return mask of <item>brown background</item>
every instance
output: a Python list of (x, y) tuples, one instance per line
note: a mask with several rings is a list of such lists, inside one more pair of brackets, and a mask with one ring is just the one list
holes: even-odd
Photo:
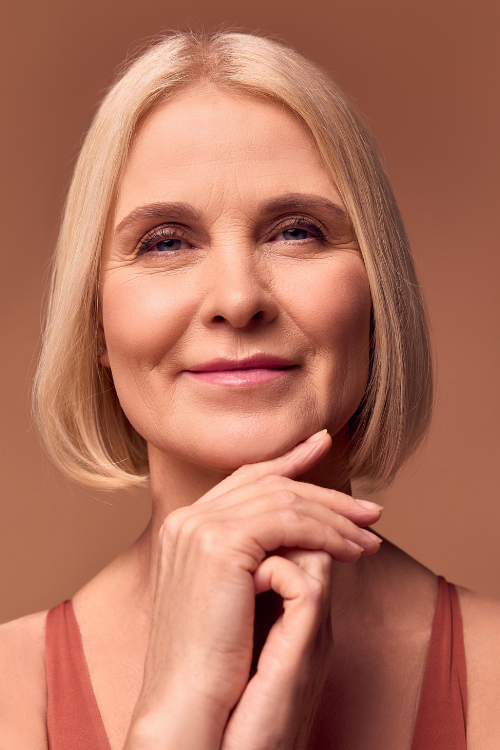
[(383, 497), (387, 509), (379, 530), (421, 561), (456, 582), (500, 598), (500, 515), (498, 461), (499, 390), (498, 311), (499, 234), (497, 223), (499, 157), (498, 0), (331, 0), (327, 3), (309, 0), (291, 6), (286, 0), (255, 0), (241, 5), (231, 0), (164, 2), (145, 0), (114, 2), (110, 0), (18, 0), (4, 5), (0, 50), (2, 57), (2, 219), (0, 316), (2, 356), (0, 386), (2, 494), (0, 504), (0, 621), (53, 605), (71, 594), (136, 536), (148, 520), (147, 494), (106, 494), (74, 487), (49, 466), (38, 445), (29, 412), (29, 395), (37, 348), (42, 297), (64, 196), (81, 137), (117, 66), (138, 41), (169, 28), (212, 28), (223, 23), (276, 33), (332, 72), (367, 117), (377, 137), (409, 230), (429, 310), (439, 378), (434, 426), (423, 450)]

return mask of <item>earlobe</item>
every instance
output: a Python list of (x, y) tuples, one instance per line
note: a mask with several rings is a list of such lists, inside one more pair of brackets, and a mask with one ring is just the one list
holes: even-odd
[(102, 366), (106, 367), (110, 367), (109, 357), (102, 330), (98, 336), (97, 349), (97, 359)]
[(99, 363), (104, 367), (110, 368), (109, 357), (103, 328), (101, 322), (98, 323), (98, 329), (96, 333), (97, 342), (97, 347), (96, 356)]
[(98, 349), (97, 357), (100, 364), (105, 367), (110, 368), (110, 364), (109, 357), (107, 349), (103, 346)]

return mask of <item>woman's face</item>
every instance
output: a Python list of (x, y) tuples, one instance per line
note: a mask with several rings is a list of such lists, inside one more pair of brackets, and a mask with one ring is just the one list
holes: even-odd
[(318, 155), (312, 139), (295, 116), (280, 106), (252, 97), (224, 93), (210, 86), (198, 86), (156, 109), (142, 124), (128, 159), (109, 226), (101, 277), (103, 324), (107, 350), (102, 362), (110, 367), (121, 404), (132, 425), (152, 445), (163, 452), (209, 467), (229, 472), (241, 464), (276, 456), (325, 426), (332, 435), (347, 433), (346, 424), (360, 403), (368, 377), (370, 298), (367, 276), (340, 198)]

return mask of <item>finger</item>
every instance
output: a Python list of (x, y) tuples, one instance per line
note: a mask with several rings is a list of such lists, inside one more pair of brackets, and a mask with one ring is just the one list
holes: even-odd
[(273, 459), (242, 466), (200, 498), (196, 503), (203, 503), (213, 499), (232, 489), (257, 480), (268, 474), (273, 474), (293, 478), (311, 469), (325, 457), (329, 451), (332, 443), (330, 435), (325, 431), (320, 431), (306, 440), (285, 453)]
[(294, 509), (284, 508), (259, 513), (252, 517), (243, 519), (237, 518), (218, 526), (218, 532), (222, 537), (221, 544), (227, 544), (228, 538), (235, 549), (243, 551), (259, 565), (266, 554), (282, 548), (313, 550), (322, 550), (330, 554), (333, 559), (347, 563), (357, 561), (364, 550), (364, 544), (371, 553), (368, 540), (361, 545), (342, 536), (334, 527), (333, 523), (328, 523)]
[[(283, 597), (284, 611), (271, 628), (259, 656), (256, 674), (250, 679), (226, 727), (221, 746), (222, 750), (233, 750), (245, 747), (260, 749), (297, 746), (294, 738), (298, 736), (295, 730), (303, 721), (303, 692), (307, 691), (309, 700), (318, 674), (314, 658), (315, 645), (318, 631), (324, 619), (323, 594), (320, 583), (287, 559), (272, 556), (264, 561), (254, 575), (256, 593), (271, 589)], [(315, 672), (311, 683), (305, 676)], [(316, 709), (316, 695), (312, 695), (312, 704)], [(325, 680), (322, 674), (320, 680), (320, 690)], [(322, 666), (326, 661), (322, 652)]]
[(358, 505), (350, 496), (331, 490), (273, 475), (274, 479), (271, 483), (264, 480), (229, 490), (204, 507), (203, 514), (213, 518), (223, 511), (230, 511), (232, 520), (242, 520), (260, 514), (264, 514), (273, 509), (295, 511), (332, 527), (343, 537), (363, 547), (363, 555), (373, 554), (378, 551), (382, 539), (369, 530), (359, 527), (377, 521), (380, 516), (380, 512), (370, 515), (360, 507), (356, 524), (336, 509), (342, 510)]
[(371, 525), (380, 519), (383, 506), (366, 500), (360, 501), (345, 493), (335, 490), (304, 482), (300, 482), (273, 474), (269, 474), (257, 480), (257, 482), (266, 486), (272, 486), (290, 490), (309, 500), (322, 504), (339, 514), (347, 518), (359, 526)]
[(315, 551), (300, 549), (285, 549), (279, 552), (279, 556), (283, 557), (293, 563), (306, 573), (319, 581), (324, 587), (326, 596), (325, 601), (330, 601), (331, 577), (333, 562), (332, 557), (327, 553), (321, 550)]
[[(305, 567), (298, 566), (293, 560), (284, 555), (273, 555), (265, 559), (254, 572), (253, 577), (256, 595), (270, 590), (274, 591), (286, 600), (301, 600), (307, 597), (309, 584), (308, 577), (313, 578), (325, 586), (329, 583), (325, 575), (322, 581), (318, 566), (318, 577), (309, 575), (305, 568), (307, 564), (304, 559), (308, 555), (313, 556), (320, 553), (303, 551), (301, 561)], [(314, 586), (314, 595), (318, 592), (319, 588)]]
[[(289, 629), (297, 648), (297, 639), (310, 640), (311, 634), (317, 629), (330, 594), (329, 575), (321, 577), (319, 565), (316, 568), (317, 576), (310, 575), (307, 571), (285, 557), (273, 555), (262, 562), (253, 576), (256, 595), (271, 590), (283, 598), (283, 616), (282, 621), (279, 625), (280, 629)], [(315, 565), (311, 558), (310, 567)], [(310, 553), (312, 559), (316, 553)]]
[(244, 475), (246, 481), (254, 481), (268, 474), (275, 474), (285, 477), (292, 478), (304, 473), (315, 466), (330, 450), (332, 442), (331, 437), (326, 430), (322, 430), (309, 438), (305, 441), (298, 444), (288, 452), (270, 460), (244, 466), (234, 472), (232, 476)]
[(227, 493), (206, 507), (206, 518), (215, 518), (219, 512), (230, 509), (231, 519), (240, 522), (260, 516), (265, 517), (271, 510), (295, 513), (314, 519), (320, 523), (337, 531), (343, 538), (351, 541), (363, 548), (363, 554), (373, 554), (378, 551), (381, 539), (370, 531), (359, 527), (347, 518), (330, 509), (326, 502), (320, 503), (296, 494), (301, 491), (302, 483), (290, 481), (286, 488), (279, 487), (273, 492), (269, 491), (269, 485), (257, 484), (247, 485)]
[[(227, 565), (231, 559), (248, 571), (253, 573), (267, 555), (281, 548), (313, 550), (323, 550), (340, 562), (348, 563), (357, 561), (366, 548), (366, 554), (373, 554), (380, 546), (363, 537), (361, 545), (344, 537), (335, 527), (337, 523), (336, 515), (317, 504), (302, 501), (303, 507), (275, 506), (271, 508), (259, 497), (257, 512), (250, 512), (247, 504), (236, 505), (237, 513), (221, 514), (222, 518), (216, 513), (191, 514), (185, 519), (183, 537), (189, 548), (218, 557)], [(169, 529), (169, 520), (177, 511), (167, 516), (166, 527), (170, 536), (178, 536), (178, 529)], [(364, 531), (352, 525), (358, 535)]]

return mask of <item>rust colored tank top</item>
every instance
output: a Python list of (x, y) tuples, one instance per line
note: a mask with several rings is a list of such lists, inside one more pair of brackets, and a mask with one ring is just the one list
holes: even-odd
[[(439, 594), (433, 622), (423, 682), (411, 750), (466, 750), (466, 672), (462, 620), (457, 592), (454, 585), (439, 576)], [(91, 684), (79, 630), (71, 602), (67, 600), (48, 612), (46, 631), (46, 658), (48, 693), (47, 725), (50, 750), (111, 750)]]

